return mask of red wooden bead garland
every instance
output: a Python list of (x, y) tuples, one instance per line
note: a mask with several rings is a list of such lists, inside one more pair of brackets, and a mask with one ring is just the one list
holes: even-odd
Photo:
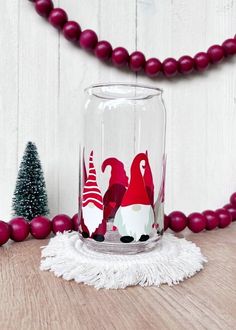
[(4, 245), (9, 239), (10, 237), (10, 228), (8, 224), (2, 221), (0, 221), (0, 246)]
[[(24, 218), (20, 217), (12, 219), (8, 224), (0, 220), (0, 246), (6, 243), (9, 238), (10, 238), (17, 242), (25, 240), (28, 236), (29, 232), (37, 239), (42, 239), (47, 237), (50, 233), (52, 228), (53, 233), (68, 231), (72, 229), (78, 231), (79, 223), (78, 213), (76, 213), (72, 219), (68, 216), (64, 214), (57, 215), (51, 221), (45, 217), (39, 216), (35, 218), (29, 224)], [(231, 204), (226, 204), (224, 207), (215, 211), (207, 210), (201, 213), (196, 212), (189, 215), (188, 218), (181, 211), (174, 211), (168, 215), (170, 216), (164, 215), (164, 230), (171, 229), (176, 232), (184, 230), (186, 226), (195, 233), (197, 233), (205, 229), (210, 230), (214, 229), (218, 226), (220, 228), (225, 228), (230, 224), (232, 220), (236, 220), (236, 208)], [(230, 197), (234, 202), (235, 193)]]
[[(235, 55), (236, 53), (236, 35), (232, 38), (228, 39), (223, 42), (222, 46), (218, 45), (214, 45), (209, 48), (207, 52), (200, 52), (195, 55), (193, 60), (190, 56), (183, 56), (177, 61), (173, 58), (167, 58), (162, 63), (153, 57), (146, 62), (144, 54), (140, 52), (133, 52), (130, 57), (126, 49), (122, 47), (118, 47), (113, 51), (111, 56), (111, 51), (109, 42), (102, 42), (94, 53), (99, 59), (108, 60), (112, 55), (112, 63), (117, 67), (121, 67), (127, 64), (128, 60), (130, 69), (134, 72), (138, 72), (145, 68), (145, 73), (150, 77), (156, 77), (162, 70), (166, 77), (171, 78), (175, 76), (178, 72), (185, 75), (191, 73), (195, 69), (198, 71), (203, 71), (207, 69), (210, 63), (214, 64), (219, 63), (223, 60), (224, 56)], [(49, 17), (49, 22), (55, 27), (61, 30), (68, 20), (66, 12), (60, 8), (53, 9), (53, 2), (50, 0), (30, 0), (31, 2), (35, 2), (35, 8), (39, 15), (46, 17)], [(97, 34), (91, 30), (86, 30), (81, 33), (80, 43), (81, 47), (87, 50), (94, 50), (98, 42)], [(78, 26), (71, 24), (69, 24), (65, 31), (63, 31), (64, 36), (71, 41), (77, 41), (78, 37)]]

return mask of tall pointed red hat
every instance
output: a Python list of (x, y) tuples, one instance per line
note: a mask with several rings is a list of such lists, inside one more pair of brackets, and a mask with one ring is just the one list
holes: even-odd
[(96, 179), (96, 172), (93, 161), (93, 150), (90, 155), (89, 162), (89, 171), (87, 179), (85, 183), (83, 193), (82, 206), (84, 207), (91, 202), (95, 205), (100, 209), (102, 210), (103, 208), (103, 200), (100, 189), (98, 187)]
[(154, 198), (154, 186), (152, 173), (150, 165), (148, 158), (148, 153), (146, 150), (147, 160), (147, 161), (144, 167), (145, 168), (144, 175), (144, 181), (147, 192), (151, 203), (153, 206)]
[(111, 166), (111, 174), (109, 182), (109, 187), (110, 187), (115, 184), (119, 184), (125, 186), (123, 187), (127, 187), (128, 185), (128, 178), (125, 171), (123, 163), (119, 160), (117, 158), (111, 157), (112, 158), (108, 158), (103, 162), (102, 167), (102, 172), (104, 172), (107, 166)]
[(146, 190), (144, 180), (141, 172), (140, 165), (141, 161), (145, 161), (145, 165), (147, 163), (148, 159), (147, 160), (147, 155), (144, 153), (139, 153), (134, 159), (131, 166), (130, 177), (130, 181), (129, 186), (124, 196), (122, 201), (121, 206), (127, 206), (131, 205), (136, 204), (150, 205), (150, 201)]

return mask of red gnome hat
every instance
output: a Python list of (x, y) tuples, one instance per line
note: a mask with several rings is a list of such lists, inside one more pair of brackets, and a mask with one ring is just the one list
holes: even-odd
[(93, 150), (90, 155), (89, 162), (89, 170), (88, 177), (84, 186), (83, 195), (82, 206), (84, 207), (90, 203), (91, 202), (96, 205), (96, 207), (102, 210), (103, 208), (103, 199), (101, 193), (101, 192), (98, 187), (96, 180), (96, 172), (93, 161)]
[(159, 199), (161, 203), (163, 203), (165, 199), (165, 185), (166, 169), (166, 156), (164, 156), (163, 159), (163, 164), (162, 169), (163, 167), (162, 174), (162, 178), (160, 190), (158, 198), (158, 201)]
[(144, 153), (139, 153), (134, 159), (131, 166), (130, 177), (130, 181), (129, 186), (124, 196), (122, 201), (121, 206), (127, 206), (131, 205), (136, 204), (150, 205), (150, 201), (146, 190), (145, 185), (142, 174), (140, 168), (140, 164), (144, 159), (146, 165), (148, 160), (146, 154)]
[(154, 186), (152, 173), (150, 165), (148, 158), (148, 153), (146, 150), (147, 160), (147, 161), (144, 167), (145, 168), (144, 175), (144, 180), (146, 189), (151, 203), (153, 206), (154, 200)]
[(112, 157), (105, 160), (102, 165), (102, 172), (104, 172), (107, 166), (111, 166), (111, 176), (109, 182), (109, 187), (110, 187), (115, 184), (119, 184), (125, 187), (129, 186), (128, 185), (128, 178), (126, 175), (123, 163), (119, 160), (116, 158), (115, 158)]

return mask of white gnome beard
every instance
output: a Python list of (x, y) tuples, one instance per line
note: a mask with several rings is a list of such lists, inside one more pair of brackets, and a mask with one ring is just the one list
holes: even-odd
[(135, 204), (130, 206), (120, 207), (115, 216), (114, 224), (118, 229), (121, 236), (132, 236), (136, 241), (139, 240), (142, 235), (149, 235), (152, 230), (152, 226), (154, 222), (154, 213), (152, 207), (149, 205)]
[(84, 223), (88, 229), (90, 234), (91, 235), (98, 227), (102, 222), (103, 218), (103, 210), (100, 209), (90, 202), (89, 204), (84, 207), (82, 207), (82, 210)]

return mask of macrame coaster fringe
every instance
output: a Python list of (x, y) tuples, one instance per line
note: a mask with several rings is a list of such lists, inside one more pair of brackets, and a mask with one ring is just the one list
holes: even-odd
[(79, 239), (77, 232), (64, 232), (63, 234), (59, 233), (53, 238), (51, 238), (47, 246), (42, 248), (41, 270), (47, 270), (51, 271), (58, 277), (62, 277), (66, 280), (74, 280), (79, 283), (83, 283), (88, 285), (92, 285), (96, 288), (117, 289), (135, 285), (148, 286), (159, 286), (162, 284), (166, 284), (170, 285), (177, 284), (187, 278), (191, 277), (199, 271), (203, 269), (203, 264), (208, 261), (201, 253), (200, 248), (193, 243), (183, 238), (181, 239), (176, 237), (171, 234), (165, 234), (160, 242), (154, 250), (136, 255), (115, 255), (103, 254), (89, 250)]

